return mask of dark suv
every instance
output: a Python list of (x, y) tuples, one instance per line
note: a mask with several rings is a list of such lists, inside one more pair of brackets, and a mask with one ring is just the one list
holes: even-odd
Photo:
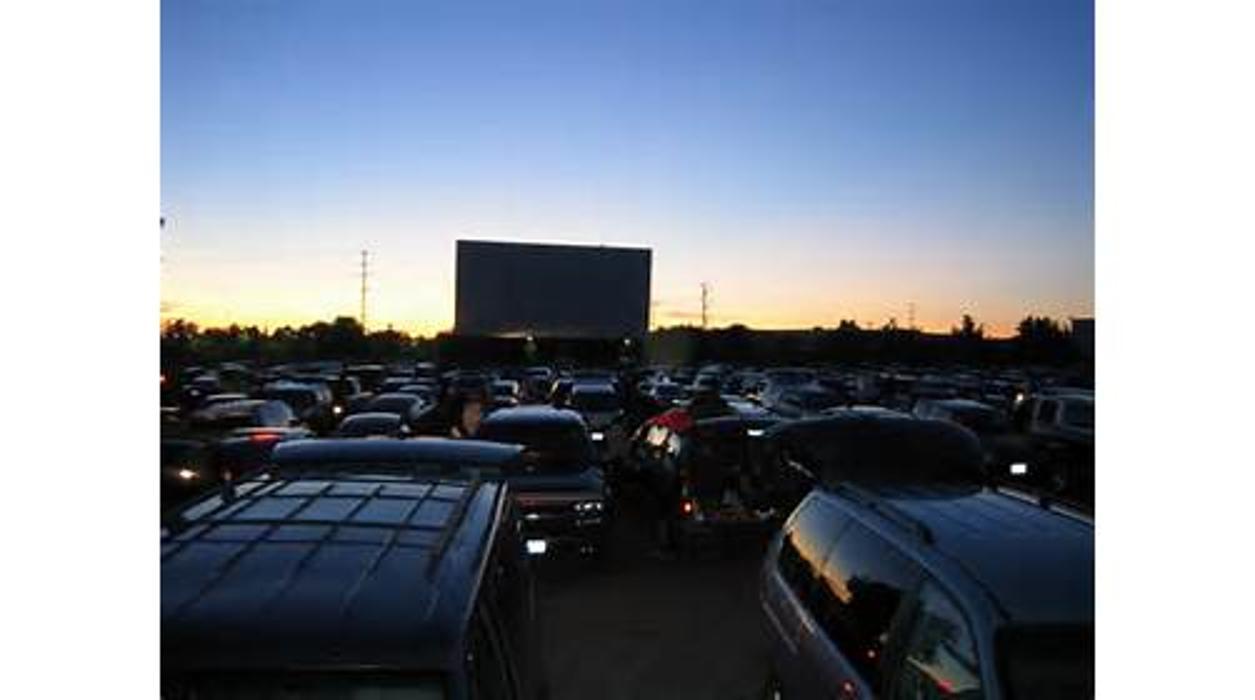
[(768, 696), (795, 698), (1093, 698), (1093, 525), (1087, 519), (1013, 492), (973, 484), (856, 486), (848, 482), (813, 490), (794, 511), (768, 549), (761, 574), (761, 595), (772, 651), (773, 673), (768, 686)]
[(552, 549), (574, 550), (582, 554), (603, 554), (610, 515), (609, 492), (585, 424), (577, 412), (541, 406), (526, 406), (495, 411), (485, 418), (475, 437), (481, 440), (522, 445), (521, 463), (504, 473), (514, 497), (519, 504), (529, 552), (542, 555)]
[(543, 696), (533, 583), (504, 484), (396, 473), (378, 475), (290, 471), (260, 473), (236, 484), (232, 494), (213, 495), (193, 503), (164, 524), (161, 549), (162, 696), (169, 699), (232, 697), (324, 697), (527, 698)]

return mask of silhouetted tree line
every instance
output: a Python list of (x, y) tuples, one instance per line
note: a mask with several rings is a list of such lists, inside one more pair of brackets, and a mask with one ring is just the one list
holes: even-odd
[(1072, 366), (1086, 363), (1063, 324), (1048, 317), (1028, 316), (1019, 323), (1016, 337), (1003, 339), (985, 337), (984, 327), (968, 314), (947, 335), (898, 327), (892, 319), (879, 329), (863, 329), (853, 320), (842, 320), (836, 328), (815, 328), (805, 331), (758, 331), (739, 324), (717, 329), (684, 326), (651, 330), (644, 349), (620, 346), (620, 341), (593, 342), (538, 339), (530, 354), (521, 338), (467, 338), (443, 334), (432, 340), (389, 329), (367, 333), (356, 320), (348, 316), (297, 327), (286, 326), (267, 332), (252, 325), (202, 329), (180, 318), (166, 323), (161, 335), (162, 362), (166, 364), (181, 365), (248, 360), (264, 363), (325, 360), (378, 361), (443, 359), (471, 364), (500, 364), (565, 361), (577, 364), (605, 365), (618, 363), (627, 356), (647, 362), (668, 364), (718, 362), (753, 365), (865, 362), (919, 364), (1026, 364)]
[(161, 334), (161, 351), (163, 364), (183, 365), (248, 360), (266, 363), (325, 360), (388, 361), (407, 359), (420, 360), (430, 359), (432, 352), (431, 340), (390, 329), (367, 333), (355, 318), (339, 317), (330, 322), (321, 321), (299, 327), (285, 326), (266, 332), (256, 326), (240, 326), (233, 323), (230, 327), (201, 329), (194, 323), (179, 318), (165, 324)]
[(650, 335), (651, 361), (700, 363), (707, 362), (726, 362), (750, 365), (850, 362), (898, 362), (908, 364), (1029, 364), (1068, 366), (1086, 363), (1085, 359), (1072, 341), (1070, 332), (1062, 323), (1047, 317), (1026, 317), (1019, 325), (1014, 338), (987, 338), (983, 325), (968, 314), (949, 333), (930, 333), (899, 327), (893, 319), (878, 329), (864, 329), (853, 320), (842, 320), (836, 328), (814, 328), (808, 331), (756, 331), (739, 324), (725, 328), (704, 330), (693, 325), (654, 330)]

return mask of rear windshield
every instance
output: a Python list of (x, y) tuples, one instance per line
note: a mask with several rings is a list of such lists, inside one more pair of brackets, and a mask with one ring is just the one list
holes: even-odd
[(566, 471), (581, 470), (587, 466), (592, 457), (591, 446), (585, 431), (580, 425), (572, 423), (498, 423), (486, 422), (481, 427), (475, 438), (496, 442), (519, 444), (526, 448), (523, 454), (524, 464), (542, 471)]
[(781, 437), (782, 446), (790, 458), (795, 459), (827, 484), (845, 480), (888, 483), (917, 482), (948, 482), (971, 483), (984, 480), (984, 453), (979, 443), (971, 433), (942, 422), (904, 419), (847, 419), (835, 418), (818, 421), (804, 421), (786, 428)]
[(1004, 628), (998, 632), (996, 642), (1001, 674), (1013, 700), (1059, 700), (1094, 696), (1094, 642), (1092, 626), (1016, 626)]
[(393, 676), (376, 676), (346, 672), (337, 674), (282, 674), (209, 675), (187, 678), (176, 678), (164, 681), (160, 696), (167, 700), (294, 700), (307, 698), (313, 700), (441, 700), (446, 697), (443, 680), (437, 675)]
[(570, 398), (570, 405), (577, 410), (594, 411), (613, 411), (619, 409), (619, 401), (617, 395), (607, 392), (573, 392)]

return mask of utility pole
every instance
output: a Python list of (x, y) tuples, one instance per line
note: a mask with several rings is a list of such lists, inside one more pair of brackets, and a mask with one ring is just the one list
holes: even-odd
[(705, 282), (701, 282), (701, 326), (704, 331), (707, 327), (708, 323), (709, 291), (710, 285)]
[(912, 331), (916, 329), (915, 322), (915, 312), (916, 306), (913, 301), (908, 303), (908, 329)]
[(360, 324), (365, 332), (367, 319), (366, 314), (366, 299), (368, 271), (367, 264), (368, 250), (361, 250), (361, 276), (360, 299)]

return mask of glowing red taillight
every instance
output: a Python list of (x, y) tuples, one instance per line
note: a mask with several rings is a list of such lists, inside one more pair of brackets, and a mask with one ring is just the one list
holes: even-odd
[(692, 500), (688, 499), (684, 499), (681, 503), (681, 510), (682, 514), (687, 515), (691, 515), (694, 511), (695, 506)]
[(271, 442), (278, 441), (282, 437), (276, 434), (264, 433), (250, 434), (250, 440), (255, 443)]

